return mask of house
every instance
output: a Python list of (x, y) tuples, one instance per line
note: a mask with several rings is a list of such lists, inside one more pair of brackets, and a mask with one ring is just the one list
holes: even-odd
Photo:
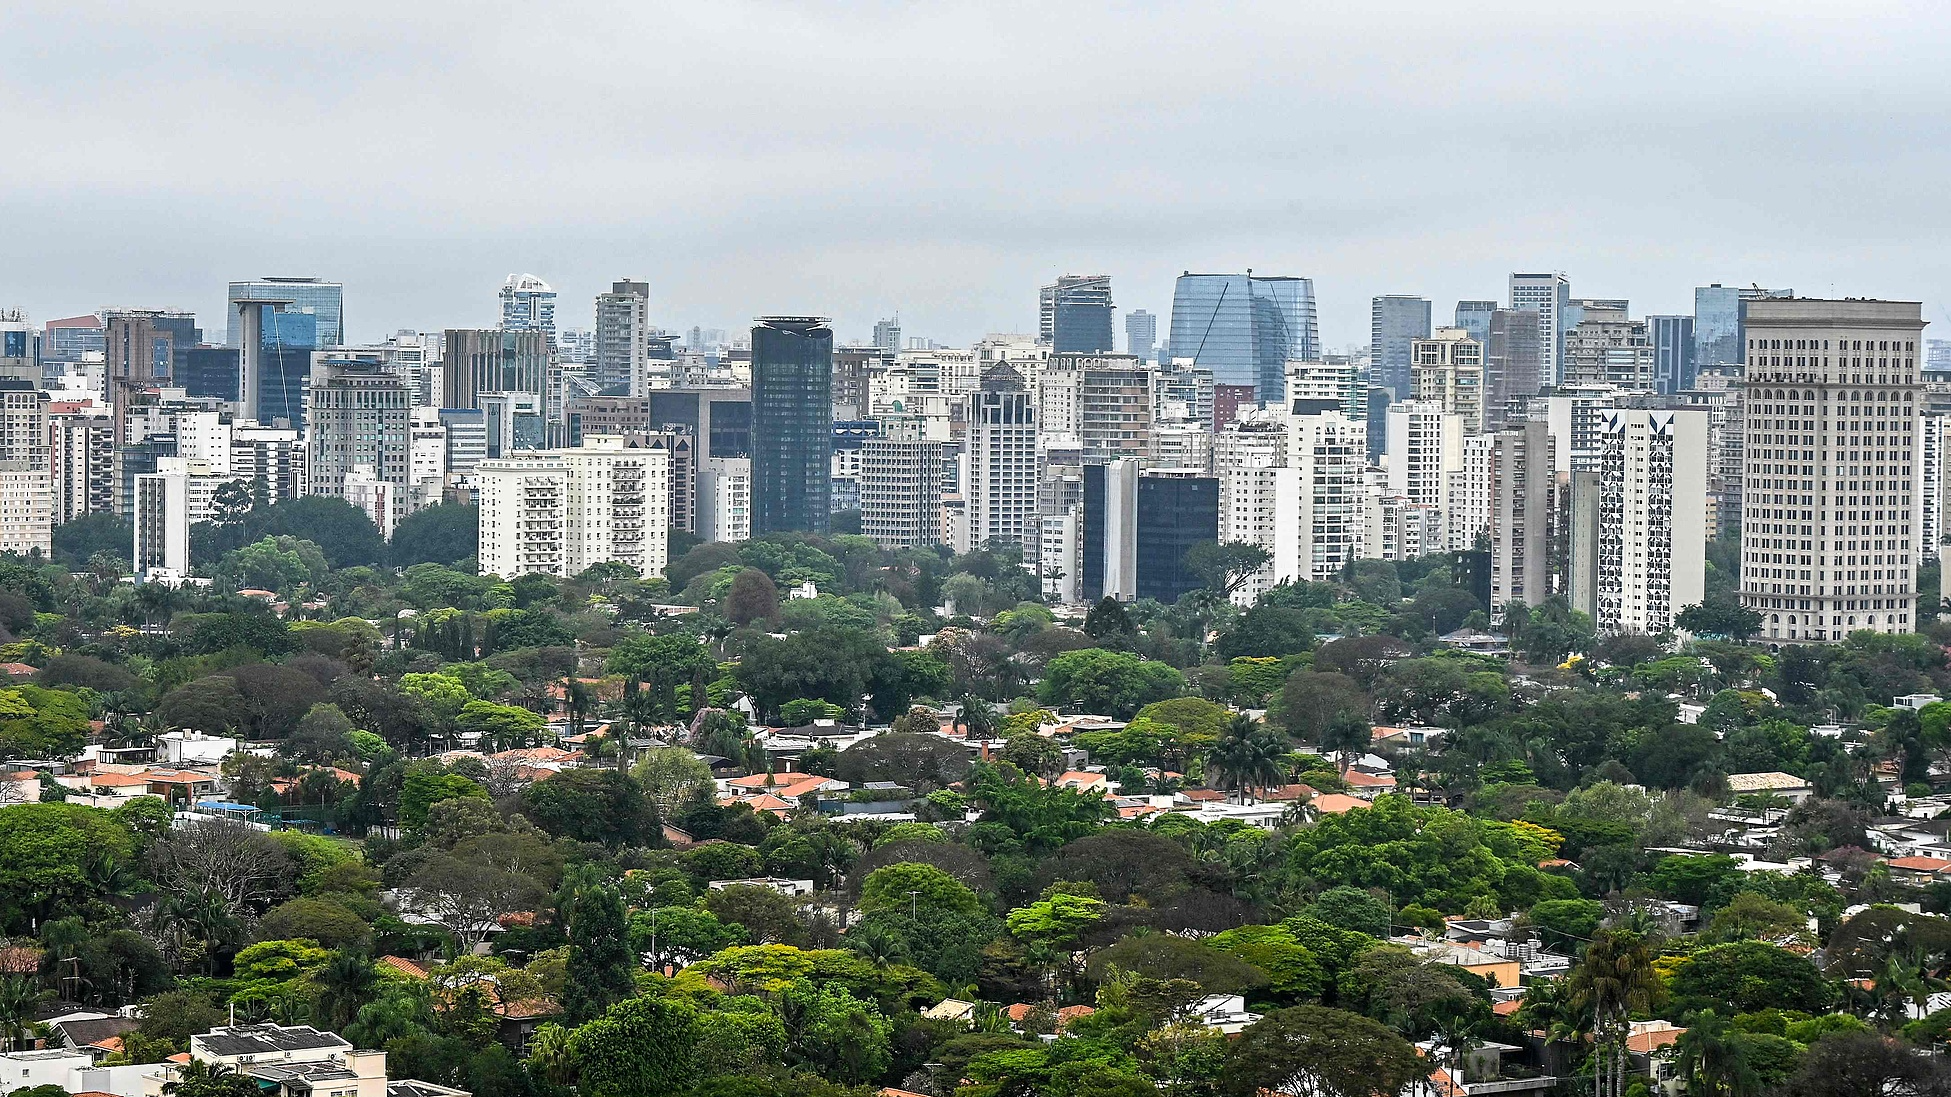
[(177, 766), (200, 764), (216, 765), (238, 749), (238, 741), (235, 737), (212, 735), (197, 731), (168, 731), (157, 737), (157, 756), (162, 762)]
[(977, 1003), (953, 998), (947, 998), (923, 1011), (919, 1014), (925, 1019), (956, 1022), (968, 1025), (974, 1025)]
[(155, 1071), (144, 1075), (142, 1097), (162, 1097), (176, 1078), (182, 1062), (195, 1061), (228, 1067), (257, 1081), (265, 1097), (387, 1097), (386, 1052), (374, 1050), (356, 1050), (340, 1036), (308, 1026), (258, 1025), (223, 1026), (191, 1037), (189, 1055), (182, 1060), (160, 1064)]
[(1947, 870), (1951, 870), (1951, 860), (1918, 855), (1898, 858), (1886, 862), (1886, 866), (1893, 880), (1915, 886), (1923, 886), (1945, 878)]
[(1429, 941), (1419, 937), (1396, 937), (1392, 943), (1406, 946), (1420, 959), (1457, 967), (1485, 979), (1494, 987), (1511, 988), (1522, 985), (1522, 968), (1519, 960), (1497, 955), (1464, 945), (1447, 941)]
[(1731, 774), (1726, 778), (1729, 789), (1735, 796), (1764, 795), (1776, 796), (1798, 805), (1813, 796), (1813, 789), (1805, 779), (1778, 770), (1754, 773)]
[(139, 1022), (133, 1018), (96, 1012), (79, 1012), (54, 1017), (45, 1022), (49, 1031), (47, 1046), (89, 1054), (95, 1063), (109, 1055), (105, 1043), (139, 1027)]
[(1110, 791), (1109, 777), (1102, 773), (1074, 770), (1063, 773), (1053, 783), (1056, 787), (1068, 789), (1083, 793), (1104, 794)]
[(1431, 748), (1439, 745), (1447, 733), (1446, 729), (1422, 726), (1389, 727), (1377, 726), (1370, 729), (1373, 745), (1413, 749)]
[(1308, 810), (1316, 816), (1332, 814), (1340, 814), (1350, 810), (1366, 809), (1372, 806), (1369, 800), (1343, 794), (1331, 793), (1318, 796), (1307, 803)]
[(1188, 1008), (1186, 1020), (1214, 1029), (1228, 1036), (1235, 1035), (1248, 1026), (1260, 1020), (1262, 1016), (1245, 1009), (1245, 998), (1241, 995), (1215, 994), (1199, 999)]
[(721, 890), (734, 885), (761, 887), (789, 897), (798, 897), (811, 895), (815, 889), (813, 880), (807, 879), (792, 879), (767, 877), (712, 881), (707, 885), (710, 890)]
[(0, 771), (0, 805), (37, 802), (40, 794), (40, 774), (36, 771), (30, 770)]
[(94, 1066), (95, 1058), (80, 1049), (49, 1048), (0, 1053), (0, 1088), (10, 1092), (47, 1085), (69, 1088), (72, 1072)]
[(1350, 789), (1351, 794), (1362, 799), (1371, 801), (1380, 795), (1393, 794), (1397, 788), (1397, 781), (1393, 774), (1387, 773), (1376, 774), (1359, 769), (1352, 768), (1342, 777)]
[(1630, 1022), (1626, 1047), (1630, 1070), (1653, 1080), (1657, 1092), (1675, 1093), (1679, 1075), (1673, 1046), (1687, 1030), (1664, 1020)]
[[(1532, 1066), (1514, 1061), (1513, 1053), (1524, 1053), (1523, 1047), (1493, 1041), (1471, 1044), (1459, 1062), (1434, 1069), (1427, 1080), (1410, 1089), (1416, 1097), (1472, 1097), (1483, 1094), (1542, 1094), (1553, 1089), (1560, 1080)], [(1431, 1040), (1417, 1044), (1419, 1052), (1429, 1059), (1449, 1058), (1448, 1049)]]
[(1918, 711), (1927, 705), (1944, 700), (1941, 696), (1933, 694), (1911, 694), (1893, 697), (1893, 707), (1900, 707)]

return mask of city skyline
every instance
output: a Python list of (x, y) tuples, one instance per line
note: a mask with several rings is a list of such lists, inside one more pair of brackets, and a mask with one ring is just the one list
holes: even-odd
[[(739, 329), (754, 316), (780, 312), (829, 314), (842, 341), (866, 337), (875, 319), (899, 313), (908, 333), (962, 346), (989, 330), (1034, 330), (1036, 288), (1065, 272), (1109, 272), (1121, 307), (1165, 316), (1178, 272), (1258, 270), (1314, 279), (1325, 348), (1364, 344), (1371, 298), (1410, 293), (1438, 303), (1500, 295), (1509, 272), (1565, 270), (1582, 292), (1630, 297), (1642, 315), (1687, 313), (1697, 284), (1792, 286), (1805, 295), (1921, 299), (1939, 324), (1951, 299), (1934, 187), (1947, 155), (1932, 51), (1951, 18), (1928, 5), (1888, 3), (1835, 11), (1794, 3), (1767, 8), (1774, 18), (1661, 4), (1665, 14), (1424, 7), (1391, 17), (1217, 8), (1196, 24), (1164, 9), (1072, 10), (1013, 20), (1005, 9), (886, 11), (875, 21), (738, 4), (571, 14), (525, 13), (518, 30), (435, 3), (310, 31), (239, 25), (195, 4), (138, 15), (82, 4), (18, 23), (21, 62), (2, 75), (18, 131), (38, 141), (32, 169), (0, 173), (0, 214), (12, 227), (0, 301), (44, 320), (108, 305), (191, 308), (215, 332), (226, 282), (278, 273), (313, 274), (346, 284), (352, 338), (493, 324), (498, 283), (512, 271), (538, 274), (560, 292), (564, 327), (587, 325), (594, 297), (618, 277), (648, 280), (653, 324)], [(564, 61), (541, 82), (492, 61), (519, 32)], [(334, 134), (333, 156), (295, 157), (288, 142), (234, 140), (275, 123)], [(1435, 176), (1419, 166), (1428, 148), (1463, 139), (1474, 151)], [(95, 170), (104, 146), (145, 167), (139, 178)], [(599, 100), (673, 103), (635, 118), (591, 109)], [(497, 142), (513, 132), (542, 136), (530, 155), (508, 157)], [(986, 59), (965, 69), (938, 64), (944, 42)], [(1133, 58), (1172, 70), (1172, 80), (1128, 79)], [(997, 68), (1036, 67), (1040, 79), (1010, 88)], [(620, 63), (651, 40), (662, 49), (657, 66)], [(1355, 81), (1378, 68), (1418, 72), (1415, 81)], [(114, 238), (117, 262), (72, 244)], [(1522, 20), (1524, 35), (1484, 36), (1499, 20)], [(1658, 47), (1662, 68), (1650, 80), (1644, 51)], [(1323, 64), (1287, 63), (1300, 44)], [(1278, 119), (1282, 141), (1253, 140)], [(156, 58), (193, 58), (187, 73)]]

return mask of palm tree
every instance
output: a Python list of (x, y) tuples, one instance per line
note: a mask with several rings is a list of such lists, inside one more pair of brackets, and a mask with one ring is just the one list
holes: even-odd
[(342, 1029), (351, 1023), (360, 1008), (370, 997), (378, 982), (378, 975), (368, 957), (362, 952), (343, 949), (335, 952), (316, 976), (319, 991), (316, 1007), (319, 1023), (335, 1031)]
[(1662, 986), (1644, 939), (1634, 933), (1604, 929), (1589, 945), (1582, 961), (1567, 980), (1572, 1007), (1581, 1011), (1590, 1010), (1595, 1057), (1595, 1097), (1624, 1097), (1626, 1085), (1626, 1038), (1632, 1011), (1650, 1009)]
[(10, 1052), (21, 1048), (33, 1032), (33, 1019), (37, 1006), (47, 995), (31, 977), (18, 975), (0, 976), (0, 1034), (6, 1037), (6, 1050)]
[(1685, 1081), (1687, 1093), (1695, 1097), (1753, 1097), (1762, 1090), (1759, 1078), (1748, 1060), (1746, 1049), (1728, 1021), (1708, 1008), (1688, 1018), (1688, 1029), (1675, 1040), (1679, 1068)]
[(1288, 746), (1283, 735), (1254, 718), (1241, 714), (1233, 717), (1220, 737), (1207, 752), (1207, 765), (1225, 779), (1227, 788), (1238, 795), (1249, 787), (1264, 787), (1282, 778), (1286, 771), (1284, 761)]
[(979, 739), (989, 738), (994, 730), (993, 712), (987, 703), (971, 691), (961, 698), (954, 726), (962, 730), (966, 738)]

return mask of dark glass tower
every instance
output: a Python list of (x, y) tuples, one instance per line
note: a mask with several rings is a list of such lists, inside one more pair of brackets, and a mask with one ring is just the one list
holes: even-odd
[(752, 329), (751, 349), (752, 405), (751, 442), (752, 466), (752, 534), (788, 531), (826, 532), (829, 528), (832, 430), (832, 334), (825, 317), (759, 317)]

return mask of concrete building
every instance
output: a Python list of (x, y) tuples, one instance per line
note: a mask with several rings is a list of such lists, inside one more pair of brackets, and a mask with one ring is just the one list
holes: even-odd
[[(1539, 374), (1532, 392), (1555, 385), (1563, 375), (1566, 314), (1571, 307), (1569, 280), (1563, 274), (1553, 273), (1538, 274), (1514, 273), (1509, 278), (1509, 308), (1537, 313), (1538, 353)], [(1510, 377), (1509, 384), (1522, 384), (1522, 378)]]
[(440, 407), (444, 409), (470, 409), (479, 407), (479, 396), (485, 393), (508, 392), (533, 394), (538, 400), (546, 400), (553, 350), (550, 333), (542, 330), (447, 329), (443, 335), (444, 348), (441, 365)]
[(595, 303), (594, 357), (585, 375), (605, 392), (627, 391), (631, 396), (641, 396), (647, 391), (646, 375), (650, 329), (648, 315), (649, 285), (645, 282), (624, 280), (615, 282), (609, 292), (597, 295)]
[(115, 495), (113, 423), (105, 407), (65, 402), (50, 404), (49, 427), (53, 524), (60, 525), (91, 513), (114, 511)]
[(1496, 612), (1516, 602), (1537, 606), (1553, 593), (1551, 555), (1558, 476), (1554, 469), (1554, 439), (1546, 424), (1536, 421), (1513, 426), (1490, 436), (1475, 436), (1464, 446), (1462, 470), (1454, 477), (1448, 514), (1452, 527), (1448, 540), (1453, 549), (1468, 549), (1481, 544), (1490, 552), (1492, 609)]
[(386, 539), (390, 539), (399, 521), (406, 514), (407, 491), (402, 485), (383, 479), (367, 466), (357, 466), (343, 476), (341, 497), (364, 513)]
[(443, 501), (447, 478), (447, 430), (440, 420), (439, 410), (431, 407), (416, 407), (411, 410), (408, 467), (409, 508), (416, 509)]
[(1425, 298), (1401, 295), (1386, 295), (1372, 298), (1370, 376), (1376, 384), (1389, 390), (1394, 400), (1410, 399), (1413, 387), (1412, 374), (1414, 341), (1431, 338), (1432, 304)]
[(1600, 636), (1629, 632), (1655, 636), (1672, 630), (1678, 610), (1703, 601), (1707, 521), (1707, 417), (1704, 411), (1619, 409), (1605, 417), (1602, 466), (1592, 477), (1597, 489), (1597, 511), (1589, 525), (1573, 521), (1572, 539), (1575, 556), (1583, 539), (1596, 546), (1592, 606), (1576, 606), (1591, 613)]
[(1201, 578), (1185, 566), (1184, 557), (1194, 544), (1217, 539), (1219, 487), (1217, 479), (1187, 470), (1167, 469), (1145, 470), (1137, 459), (1125, 458), (1084, 467), (1081, 596), (1088, 603), (1107, 596), (1123, 601), (1149, 598), (1170, 604), (1201, 585)]
[(1411, 346), (1412, 372), (1412, 400), (1435, 404), (1445, 412), (1459, 417), (1463, 434), (1473, 434), (1483, 432), (1485, 419), (1484, 346), (1462, 327), (1436, 328), (1433, 337), (1414, 341)]
[(1256, 409), (1247, 413), (1246, 417), (1227, 424), (1214, 438), (1214, 462), (1220, 486), (1218, 541), (1223, 544), (1246, 543), (1266, 549), (1271, 561), (1246, 579), (1233, 594), (1234, 603), (1248, 607), (1275, 582), (1271, 558), (1277, 548), (1276, 513), (1277, 470), (1287, 465), (1288, 429), (1282, 414)]
[(667, 561), (669, 453), (659, 446), (629, 447), (624, 439), (612, 436), (586, 437), (582, 446), (482, 462), (475, 470), (480, 482), (480, 565), (482, 573), (508, 578), (534, 571), (570, 577), (602, 562), (624, 562), (646, 577), (661, 574)]
[[(373, 505), (367, 513), (396, 522), (398, 509), (407, 505), (409, 495), (413, 397), (406, 383), (375, 360), (328, 357), (314, 375), (310, 398), (308, 493), (352, 500), (347, 483), (357, 469), (366, 480), (391, 486), (388, 492), (362, 486), (359, 496)], [(382, 533), (390, 533), (389, 526), (381, 524)]]
[(191, 572), (189, 533), (192, 525), (210, 520), (214, 512), (213, 501), (218, 488), (230, 481), (212, 473), (207, 464), (171, 457), (159, 458), (157, 472), (140, 474), (135, 477), (133, 572), (145, 582), (153, 577), (172, 583)]
[(1039, 294), (1039, 337), (1051, 346), (1055, 353), (1108, 354), (1113, 352), (1113, 303), (1109, 276), (1101, 274), (1061, 276), (1055, 283), (1042, 287)]
[(1030, 562), (1041, 539), (1038, 518), (1039, 476), (1039, 429), (1036, 403), (1013, 369), (999, 365), (985, 378), (983, 391), (964, 397), (967, 433), (958, 479), (962, 490), (965, 544), (954, 546), (961, 552), (991, 544), (1015, 544)]
[(1555, 441), (1556, 471), (1562, 473), (1577, 471), (1597, 471), (1602, 453), (1602, 430), (1608, 414), (1626, 400), (1628, 393), (1618, 387), (1604, 384), (1566, 384), (1545, 398), (1545, 421)]
[(1145, 310), (1139, 309), (1128, 313), (1125, 320), (1126, 342), (1126, 353), (1147, 361), (1157, 361), (1157, 317)]
[(1763, 616), (1760, 636), (1770, 641), (1835, 643), (1860, 630), (1907, 634), (1914, 628), (1917, 550), (1916, 510), (1921, 337), (1924, 324), (1919, 303), (1865, 300), (1763, 299), (1746, 303), (1747, 350), (1741, 581), (1741, 602)]
[(1654, 391), (1662, 395), (1670, 395), (1690, 388), (1697, 374), (1694, 318), (1689, 315), (1649, 315), (1646, 320), (1648, 339), (1652, 349)]
[(1513, 407), (1521, 408), (1524, 401), (1541, 391), (1540, 381), (1543, 371), (1539, 314), (1534, 310), (1497, 309), (1491, 313), (1485, 347), (1485, 429), (1500, 429), (1521, 415), (1513, 414)]
[(861, 461), (860, 492), (861, 532), (883, 549), (922, 548), (937, 545), (941, 527), (941, 443), (918, 440), (878, 438), (864, 441), (859, 449)]
[(318, 347), (334, 347), (346, 344), (343, 308), (343, 284), (309, 276), (271, 276), (254, 280), (232, 281), (227, 286), (227, 314), (226, 345), (232, 348), (243, 348), (248, 337), (243, 325), (243, 312), (238, 305), (248, 302), (276, 302), (292, 311), (313, 316)]
[(697, 535), (707, 542), (734, 542), (751, 538), (751, 462), (749, 457), (709, 457), (702, 462), (699, 470)]
[(1351, 420), (1366, 421), (1368, 414), (1368, 383), (1358, 362), (1347, 356), (1333, 356), (1325, 361), (1292, 361), (1287, 364), (1287, 383), (1285, 395), (1289, 405), (1298, 400), (1313, 402), (1328, 401), (1335, 405)]
[(1287, 465), (1275, 472), (1275, 513), (1274, 580), (1331, 581), (1350, 560), (1361, 558), (1364, 527), (1362, 472), (1367, 461), (1366, 423), (1350, 419), (1340, 411), (1330, 410), (1290, 416)]
[(1075, 388), (1076, 423), (1075, 438), (1088, 458), (1145, 457), (1149, 452), (1158, 370), (1131, 356), (1105, 355), (1053, 355), (1044, 368), (1044, 378), (1068, 378)]
[(1389, 494), (1401, 497), (1410, 506), (1427, 507), (1441, 514), (1445, 508), (1449, 477), (1462, 468), (1462, 416), (1448, 413), (1437, 403), (1415, 400), (1391, 405), (1387, 412), (1386, 486)]
[(1631, 320), (1623, 310), (1583, 307), (1580, 322), (1565, 332), (1561, 384), (1567, 386), (1610, 385), (1628, 392), (1653, 392), (1655, 388), (1655, 354), (1645, 320)]
[(1951, 413), (1925, 413), (1920, 418), (1918, 445), (1918, 497), (1916, 527), (1920, 566), (1925, 562), (1939, 560), (1947, 526), (1945, 522), (1947, 491), (1951, 489), (1951, 476), (1947, 476), (1947, 461), (1951, 459)]

